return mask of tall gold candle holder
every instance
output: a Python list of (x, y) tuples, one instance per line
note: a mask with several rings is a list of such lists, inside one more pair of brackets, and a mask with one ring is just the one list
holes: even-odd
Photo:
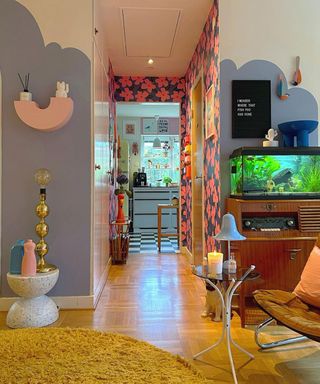
[(37, 183), (40, 187), (40, 200), (35, 209), (36, 215), (40, 218), (40, 222), (35, 226), (35, 230), (40, 239), (36, 246), (36, 251), (39, 258), (37, 265), (37, 272), (44, 273), (57, 269), (55, 265), (50, 264), (46, 262), (45, 257), (47, 254), (49, 249), (47, 244), (44, 239), (47, 235), (49, 231), (48, 225), (45, 220), (49, 213), (49, 208), (46, 202), (46, 187), (51, 180), (51, 176), (49, 170), (42, 168), (37, 170), (34, 176)]

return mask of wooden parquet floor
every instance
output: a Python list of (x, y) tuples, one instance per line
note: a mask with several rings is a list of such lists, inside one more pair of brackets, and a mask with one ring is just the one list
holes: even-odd
[[(221, 324), (200, 316), (204, 306), (205, 290), (203, 282), (198, 278), (192, 275), (190, 267), (184, 256), (176, 254), (130, 254), (126, 265), (111, 266), (108, 282), (104, 289), (96, 310), (66, 310), (60, 312), (60, 318), (53, 326), (85, 327), (125, 334), (148, 342), (175, 354), (179, 354), (187, 359), (192, 360), (192, 355), (210, 345), (220, 336)], [(320, 383), (320, 348), (317, 343), (309, 342), (281, 348), (276, 351), (259, 352), (254, 340), (253, 329), (242, 329), (237, 315), (235, 314), (232, 321), (232, 333), (236, 341), (254, 355), (255, 359), (247, 363), (247, 356), (234, 349), (234, 357), (239, 383), (270, 384), (276, 383), (305, 384)], [(223, 344), (203, 356), (200, 361), (193, 362), (204, 375), (215, 383), (232, 383), (227, 350)], [(272, 335), (289, 336), (293, 334), (281, 327), (272, 327)], [(5, 323), (6, 312), (0, 314), (0, 328), (6, 328)], [(266, 335), (266, 341), (270, 339), (270, 335)]]

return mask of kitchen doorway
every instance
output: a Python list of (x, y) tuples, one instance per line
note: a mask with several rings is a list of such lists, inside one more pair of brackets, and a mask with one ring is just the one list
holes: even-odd
[[(140, 103), (134, 102), (117, 102), (117, 124), (120, 147), (118, 151), (118, 165), (119, 173), (125, 174), (129, 180), (128, 187), (132, 193), (132, 199), (125, 198), (125, 215), (131, 218), (130, 239), (129, 253), (135, 254), (144, 253), (158, 253), (158, 204), (171, 204), (174, 198), (179, 199), (181, 174), (180, 167), (180, 103), (144, 102)], [(162, 233), (172, 234), (177, 232), (177, 209), (162, 209)], [(167, 236), (162, 239), (161, 246), (161, 253), (174, 253), (180, 249), (176, 237)]]
[(204, 131), (203, 124), (204, 120), (203, 115), (203, 82), (202, 75), (200, 75), (192, 90), (192, 97), (191, 101), (192, 113), (192, 133), (191, 137), (192, 149), (191, 167), (192, 193), (192, 250), (193, 264), (197, 265), (202, 264), (204, 248), (204, 232), (203, 193), (204, 189), (203, 182), (203, 168), (204, 164), (203, 157), (203, 141)]

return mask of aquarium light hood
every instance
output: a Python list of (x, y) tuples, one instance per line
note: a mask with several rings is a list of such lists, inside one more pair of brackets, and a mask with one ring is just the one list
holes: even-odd
[(320, 155), (320, 147), (242, 147), (235, 149), (229, 157), (232, 158), (237, 156), (246, 155)]

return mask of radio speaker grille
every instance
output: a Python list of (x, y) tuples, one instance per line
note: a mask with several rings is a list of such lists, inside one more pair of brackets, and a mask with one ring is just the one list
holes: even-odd
[(320, 207), (318, 206), (300, 206), (299, 209), (299, 217), (300, 231), (303, 232), (320, 232)]

